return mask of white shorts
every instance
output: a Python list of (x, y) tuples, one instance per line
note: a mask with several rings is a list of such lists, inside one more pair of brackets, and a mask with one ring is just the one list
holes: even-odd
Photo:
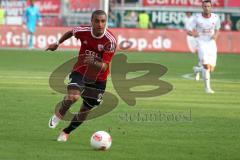
[(208, 64), (212, 66), (216, 66), (217, 54), (217, 48), (215, 40), (206, 41), (202, 41), (198, 40), (198, 53), (199, 61), (202, 65), (207, 64)]

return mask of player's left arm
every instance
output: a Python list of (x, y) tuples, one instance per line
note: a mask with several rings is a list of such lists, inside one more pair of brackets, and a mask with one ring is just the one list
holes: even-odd
[(38, 24), (40, 26), (42, 26), (42, 19), (41, 14), (38, 8), (37, 15), (36, 14), (37, 18)]
[(212, 37), (213, 40), (217, 40), (218, 36), (219, 36), (219, 32), (221, 25), (221, 23), (219, 17), (217, 17), (217, 20), (216, 25), (214, 31), (214, 33)]
[(219, 30), (215, 30), (215, 31), (212, 37), (213, 40), (217, 40), (217, 39), (219, 35)]

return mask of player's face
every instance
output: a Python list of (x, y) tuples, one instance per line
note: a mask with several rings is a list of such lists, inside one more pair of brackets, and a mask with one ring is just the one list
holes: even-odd
[(203, 9), (203, 13), (207, 15), (211, 13), (212, 6), (211, 3), (207, 2), (205, 3), (203, 3), (202, 7)]
[(30, 0), (30, 5), (33, 6), (34, 4), (34, 0)]
[(92, 20), (93, 34), (96, 36), (101, 36), (104, 32), (106, 25), (106, 16), (104, 15), (95, 15)]

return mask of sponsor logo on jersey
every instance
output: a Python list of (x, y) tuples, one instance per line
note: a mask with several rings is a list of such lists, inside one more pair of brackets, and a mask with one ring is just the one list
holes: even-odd
[(100, 58), (101, 60), (100, 54), (93, 51), (87, 50), (85, 50), (85, 54), (87, 55), (91, 55), (95, 57), (96, 58)]
[(98, 51), (103, 51), (104, 47), (102, 44), (98, 44)]
[(85, 43), (83, 44), (87, 45), (87, 41), (86, 40), (82, 42)]

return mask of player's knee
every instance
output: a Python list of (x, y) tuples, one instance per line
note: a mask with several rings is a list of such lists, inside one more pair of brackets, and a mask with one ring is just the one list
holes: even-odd
[(68, 90), (68, 95), (67, 93), (66, 99), (72, 101), (73, 103), (77, 101), (80, 97), (80, 91), (78, 90)]
[(80, 98), (80, 95), (76, 94), (77, 95), (69, 95), (71, 100), (75, 102)]
[(73, 103), (77, 101), (80, 97), (80, 95), (78, 94), (68, 94), (65, 99), (66, 100), (71, 101)]

